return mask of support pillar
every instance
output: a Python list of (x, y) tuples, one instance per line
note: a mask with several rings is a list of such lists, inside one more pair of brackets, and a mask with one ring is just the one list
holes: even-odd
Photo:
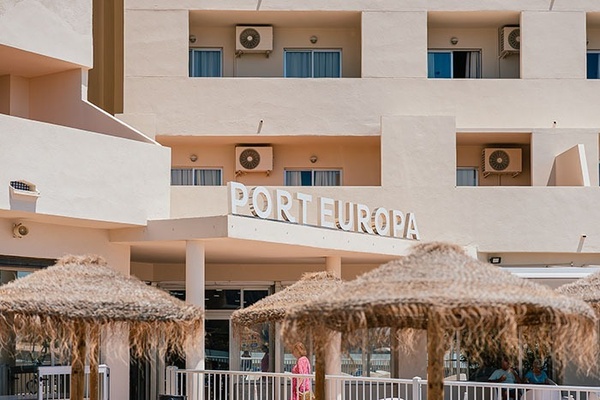
[[(199, 241), (186, 241), (186, 262), (185, 275), (186, 301), (199, 307), (204, 311), (205, 305), (205, 247), (203, 242)], [(186, 355), (186, 368), (191, 369), (205, 369), (205, 345), (204, 338), (200, 338), (201, 341), (194, 351), (188, 351)]]
[[(325, 375), (341, 375), (341, 333), (335, 333), (331, 338), (325, 350)], [(331, 256), (326, 258), (326, 271), (339, 278), (341, 278), (341, 256)], [(334, 400), (337, 399), (341, 399), (342, 394), (341, 385), (333, 383), (326, 382), (326, 398)]]

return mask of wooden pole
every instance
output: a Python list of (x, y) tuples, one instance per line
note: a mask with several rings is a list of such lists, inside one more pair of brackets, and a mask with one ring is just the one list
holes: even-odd
[(99, 326), (94, 326), (90, 328), (89, 362), (90, 368), (90, 376), (89, 380), (90, 384), (89, 389), (89, 400), (99, 400), (99, 376), (98, 357), (99, 335)]
[(85, 325), (81, 322), (75, 322), (76, 339), (75, 340), (72, 357), (71, 382), (71, 393), (70, 400), (84, 400), (85, 373), (84, 366), (85, 368), (86, 345)]
[(326, 400), (325, 395), (325, 370), (324, 353), (321, 346), (317, 346), (316, 352), (315, 363), (315, 400)]
[(427, 399), (430, 400), (443, 400), (444, 396), (444, 389), (443, 382), (444, 378), (443, 361), (443, 332), (435, 321), (435, 315), (430, 315), (428, 319), (427, 332), (427, 343), (428, 357), (427, 380), (428, 384)]

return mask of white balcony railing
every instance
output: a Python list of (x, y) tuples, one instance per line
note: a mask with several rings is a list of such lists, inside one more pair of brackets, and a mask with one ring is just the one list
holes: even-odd
[[(165, 394), (182, 397), (188, 400), (286, 400), (292, 399), (292, 378), (310, 378), (314, 387), (314, 375), (295, 375), (288, 373), (272, 373), (223, 371), (180, 370), (174, 367), (167, 367)], [(511, 384), (446, 380), (444, 384), (444, 400), (599, 400), (600, 387)], [(365, 377), (356, 377), (348, 375), (327, 375), (325, 399), (331, 400), (426, 400), (427, 381), (417, 377), (412, 379), (400, 379)]]

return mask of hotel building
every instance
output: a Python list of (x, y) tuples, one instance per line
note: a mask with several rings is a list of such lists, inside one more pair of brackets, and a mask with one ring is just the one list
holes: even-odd
[[(0, 5), (0, 275), (4, 282), (23, 272), (49, 265), (66, 253), (103, 255), (114, 267), (206, 308), (206, 356), (188, 357), (187, 366), (240, 369), (243, 344), (234, 337), (229, 321), (230, 313), (296, 281), (304, 272), (328, 270), (347, 280), (402, 255), (417, 241), (449, 241), (465, 247), (474, 257), (554, 287), (594, 272), (600, 264), (599, 160), (600, 156), (600, 5), (596, 0), (446, 1), (437, 0), (292, 2), (276, 0), (141, 1), (7, 0)], [(111, 366), (111, 397), (122, 398), (133, 386), (151, 399), (161, 378), (141, 379), (129, 373), (128, 355), (107, 353), (103, 361)], [(283, 370), (284, 352), (272, 332), (264, 337), (275, 347), (274, 370)], [(583, 377), (565, 376), (565, 383), (584, 383)]]

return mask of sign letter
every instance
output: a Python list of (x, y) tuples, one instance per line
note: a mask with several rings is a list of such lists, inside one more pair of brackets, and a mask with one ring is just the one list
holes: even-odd
[[(261, 218), (266, 219), (270, 216), (272, 208), (272, 201), (270, 195), (268, 191), (265, 187), (258, 186), (252, 189), (251, 194), (250, 209), (253, 215)], [(262, 202), (263, 208), (260, 207), (259, 202)], [(261, 198), (259, 201), (259, 197)]]
[(248, 200), (248, 192), (246, 187), (241, 183), (231, 181), (233, 182), (229, 182), (230, 212), (232, 214), (238, 214), (238, 207), (243, 207), (247, 204)]
[(276, 192), (276, 216), (277, 220), (295, 223), (296, 219), (290, 214), (290, 210), (292, 206), (292, 198), (291, 194), (287, 191), (278, 189)]

